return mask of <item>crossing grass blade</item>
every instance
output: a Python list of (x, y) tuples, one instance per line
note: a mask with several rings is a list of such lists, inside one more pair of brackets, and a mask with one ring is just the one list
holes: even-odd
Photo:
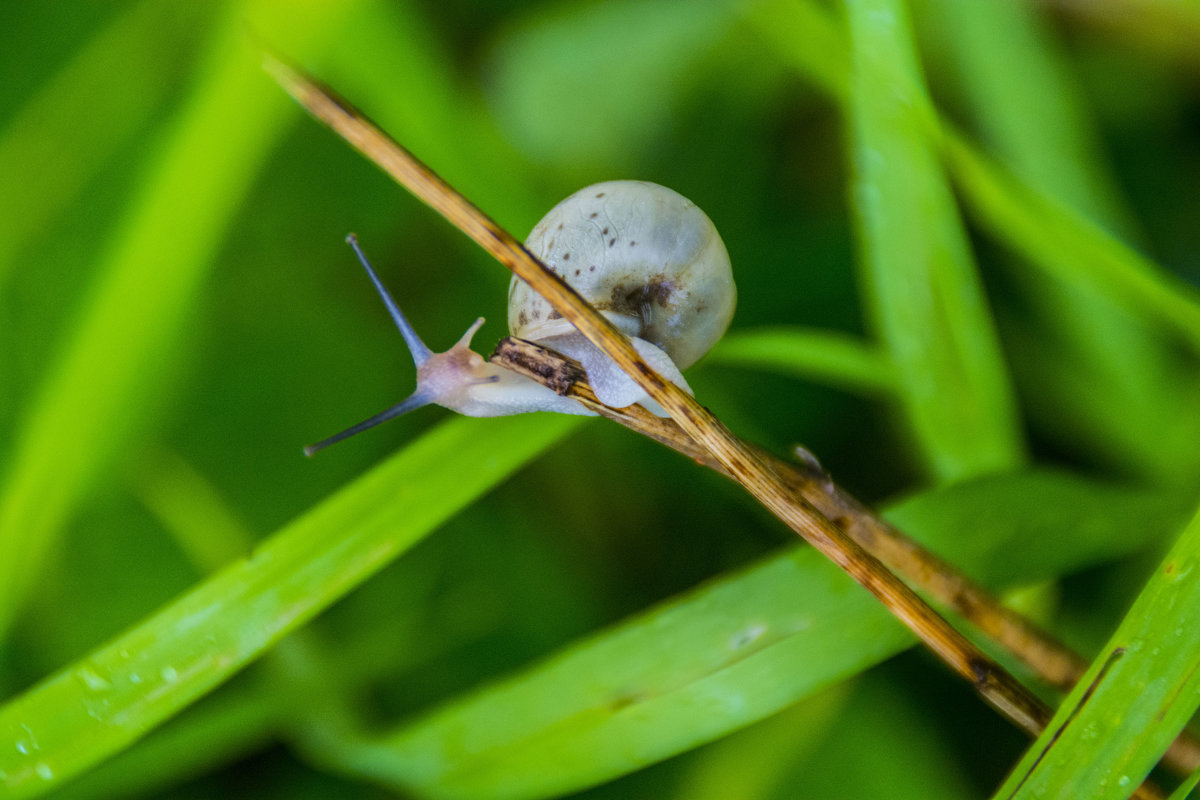
[(864, 394), (889, 396), (896, 391), (896, 379), (890, 362), (871, 344), (855, 337), (841, 333), (794, 328), (773, 328), (736, 331), (726, 335), (706, 358), (705, 364), (719, 364), (771, 371), (836, 386)]
[(861, 247), (860, 266), (868, 310), (894, 368), (902, 408), (929, 469), (938, 479), (948, 481), (979, 473), (1012, 468), (1024, 459), (1024, 447), (1007, 370), (959, 215), (932, 136), (934, 113), (924, 85), (904, 4), (898, 0), (849, 0), (846, 4), (853, 78), (847, 110), (855, 177), (853, 204)]
[[(1019, 341), (1009, 350), (1033, 426), (1057, 440), (1085, 446), (1126, 469), (1164, 479), (1185, 470), (1194, 456), (1174, 443), (1184, 438), (1175, 424), (1163, 425), (1164, 420), (1176, 418), (1180, 407), (1189, 404), (1188, 389), (1162, 391), (1163, 386), (1180, 386), (1174, 375), (1188, 367), (1178, 359), (1155, 356), (1160, 331), (1122, 306), (1119, 298), (1058, 280), (1034, 270), (1022, 269), (1010, 259), (1003, 262), (1022, 304), (1047, 332), (1036, 342)], [(959, 82), (961, 97), (988, 150), (1024, 183), (1087, 218), (1111, 236), (1135, 244), (1141, 237), (1118, 193), (1115, 180), (1102, 157), (1097, 124), (1069, 70), (1063, 49), (1046, 23), (1031, 6), (1020, 3), (983, 4), (977, 7), (939, 0), (927, 3)], [(1054, 242), (1063, 269), (1077, 269), (1078, 255)], [(1011, 81), (1010, 63), (1020, 63), (1027, 80)], [(1090, 384), (1113, 387), (1102, 394), (1079, 389)]]

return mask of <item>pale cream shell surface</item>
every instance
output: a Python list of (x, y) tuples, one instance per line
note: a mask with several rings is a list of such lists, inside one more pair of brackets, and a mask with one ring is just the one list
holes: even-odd
[[(560, 202), (534, 228), (525, 246), (629, 335), (647, 340), (665, 351), (681, 370), (702, 357), (722, 336), (732, 317), (737, 298), (728, 254), (711, 220), (693, 203), (667, 187), (640, 181), (611, 181), (588, 186)], [(570, 333), (575, 329), (522, 281), (514, 277), (509, 290), (509, 327), (512, 335), (535, 341)]]

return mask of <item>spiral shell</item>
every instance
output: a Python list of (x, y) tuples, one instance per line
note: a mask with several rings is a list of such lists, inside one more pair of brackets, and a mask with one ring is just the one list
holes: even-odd
[[(627, 334), (657, 345), (681, 370), (693, 364), (719, 340), (732, 318), (737, 298), (728, 253), (713, 223), (694, 203), (666, 187), (643, 181), (609, 181), (588, 186), (560, 202), (535, 226), (525, 246)], [(574, 330), (540, 295), (514, 276), (509, 292), (509, 329), (513, 336), (538, 341)]]

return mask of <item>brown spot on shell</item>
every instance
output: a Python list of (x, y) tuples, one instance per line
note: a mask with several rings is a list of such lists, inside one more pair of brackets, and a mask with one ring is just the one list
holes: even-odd
[(604, 236), (608, 235), (609, 231), (609, 227), (606, 227), (602, 229), (601, 234)]
[(642, 295), (645, 300), (658, 303), (661, 306), (666, 307), (675, 290), (675, 286), (673, 282), (664, 280), (659, 280), (646, 285), (643, 290)]
[(600, 192), (595, 195), (596, 198), (602, 198), (606, 195), (605, 194), (604, 192)]
[(610, 238), (608, 245), (610, 248), (614, 246), (616, 241), (616, 238)]
[(589, 214), (589, 219), (593, 219), (597, 217), (598, 217), (598, 212), (593, 212)]
[(562, 256), (562, 260), (567, 262), (570, 258), (570, 253), (565, 252)]
[(590, 272), (595, 272), (596, 268), (596, 265), (592, 265), (588, 267), (589, 271)]
[(668, 306), (676, 288), (674, 282), (666, 279), (664, 275), (652, 276), (646, 282), (630, 288), (624, 285), (616, 285), (611, 289), (609, 308), (614, 311), (635, 316), (640, 316), (645, 306), (655, 303), (663, 307)]
[(519, 326), (524, 327), (528, 326), (529, 318), (527, 312), (523, 310), (519, 312), (518, 318), (518, 322)]
[(630, 243), (630, 247), (634, 247), (637, 246), (637, 242), (631, 240)]

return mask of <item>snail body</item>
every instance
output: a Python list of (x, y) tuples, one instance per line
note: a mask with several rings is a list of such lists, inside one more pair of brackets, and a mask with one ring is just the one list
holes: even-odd
[[(691, 393), (681, 372), (707, 352), (726, 331), (737, 299), (728, 254), (711, 220), (693, 203), (670, 189), (646, 181), (611, 181), (588, 186), (559, 203), (532, 230), (525, 247), (560, 276), (629, 337), (636, 350), (657, 372)], [(417, 369), (417, 389), (403, 402), (305, 450), (309, 455), (332, 443), (423, 405), (436, 404), (469, 416), (499, 416), (537, 411), (592, 415), (584, 406), (504, 367), (490, 363), (469, 348), (471, 339), (484, 320), (479, 318), (450, 350), (435, 354), (420, 339), (368, 263), (353, 237), (348, 238), (405, 338)], [(591, 343), (524, 282), (514, 276), (508, 292), (508, 321), (511, 335), (534, 342), (580, 362), (599, 401), (619, 409), (638, 402), (661, 416), (662, 410), (616, 364)]]

